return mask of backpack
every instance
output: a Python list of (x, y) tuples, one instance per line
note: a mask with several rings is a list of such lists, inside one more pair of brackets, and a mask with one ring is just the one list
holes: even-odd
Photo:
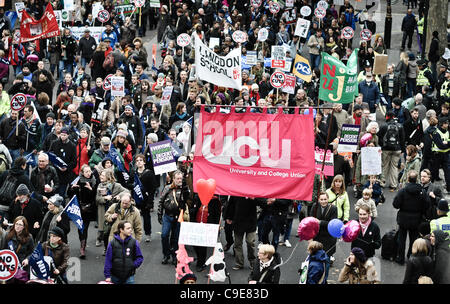
[(5, 155), (3, 154), (5, 153), (0, 153), (0, 174), (9, 169), (9, 166), (8, 161)]
[(385, 259), (389, 260), (393, 260), (396, 258), (397, 252), (397, 237), (398, 233), (397, 230), (393, 229), (385, 234), (382, 238), (381, 243), (382, 241), (381, 254), (382, 258)]
[(114, 67), (115, 63), (114, 57), (111, 51), (105, 58), (103, 63), (102, 65), (104, 69), (108, 71), (112, 69)]
[(387, 130), (383, 138), (383, 147), (388, 149), (389, 150), (396, 150), (398, 147), (400, 143), (399, 136), (399, 128), (396, 122), (392, 123), (388, 123)]
[(17, 184), (18, 180), (19, 179), (15, 176), (10, 174), (8, 174), (5, 180), (0, 188), (0, 204), (5, 205), (9, 205), (15, 198), (16, 197), (15, 192), (18, 186)]

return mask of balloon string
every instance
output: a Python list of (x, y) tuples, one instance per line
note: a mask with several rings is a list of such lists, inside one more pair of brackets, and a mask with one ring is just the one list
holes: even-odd
[(283, 262), (282, 256), (281, 258), (280, 256), (281, 262), (281, 263), (275, 266), (273, 269), (275, 269), (279, 267), (284, 265), (284, 264), (288, 263), (291, 258), (293, 255), (300, 242), (298, 242), (294, 248), (292, 252), (286, 261), (287, 262)]

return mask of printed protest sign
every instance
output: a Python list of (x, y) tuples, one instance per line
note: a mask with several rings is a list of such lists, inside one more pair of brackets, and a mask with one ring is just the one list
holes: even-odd
[(282, 46), (272, 46), (271, 51), (272, 49), (271, 56), (272, 64), (272, 68), (284, 68), (285, 66), (285, 56), (286, 58), (285, 48)]
[(120, 76), (112, 76), (111, 79), (111, 96), (125, 96), (125, 78)]
[(381, 147), (364, 147), (362, 148), (361, 149), (361, 174), (364, 175), (377, 175), (381, 174), (382, 170), (382, 154)]
[(307, 37), (310, 25), (311, 22), (309, 20), (301, 18), (299, 18), (298, 17), (297, 22), (294, 35), (297, 36), (304, 38), (306, 38)]
[(170, 172), (175, 171), (177, 168), (173, 154), (171, 144), (171, 140), (167, 140), (152, 144), (149, 145), (149, 147), (153, 163), (155, 175), (159, 175)]
[[(323, 172), (325, 176), (334, 176), (334, 160), (333, 153), (331, 150), (327, 150), (327, 154), (326, 154), (324, 170)], [(324, 149), (320, 149), (319, 147), (315, 147), (315, 164), (316, 174), (320, 174), (320, 173), (322, 169), (324, 154)]]
[(164, 105), (168, 105), (170, 104), (170, 100), (173, 90), (173, 86), (166, 86), (163, 91), (160, 103), (162, 107)]
[(338, 152), (356, 152), (358, 146), (358, 142), (359, 134), (361, 126), (359, 125), (358, 125), (342, 124), (341, 134), (338, 147)]
[(17, 272), (19, 267), (19, 260), (17, 256), (14, 251), (10, 250), (4, 250), (0, 251), (0, 263), (1, 261), (0, 270), (0, 281), (6, 281), (14, 277)]

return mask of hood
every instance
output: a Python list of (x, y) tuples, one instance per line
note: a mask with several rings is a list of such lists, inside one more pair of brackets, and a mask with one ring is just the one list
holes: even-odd
[(310, 254), (310, 261), (314, 261), (325, 262), (328, 260), (328, 257), (325, 251), (324, 250), (320, 250), (313, 255), (311, 256)]
[(436, 126), (429, 126), (425, 131), (426, 134), (433, 134), (436, 129)]
[(420, 184), (414, 183), (410, 183), (406, 184), (405, 188), (404, 188), (407, 193), (413, 195), (420, 195), (422, 188)]
[(282, 263), (280, 254), (277, 252), (275, 252), (273, 256), (273, 260), (272, 264), (273, 266), (278, 265)]
[(437, 230), (433, 231), (433, 232), (435, 236), (435, 246), (437, 247), (446, 240), (450, 239), (449, 238), (449, 234), (448, 233), (441, 230)]
[(119, 234), (118, 233), (114, 233), (114, 238), (118, 240), (119, 242), (123, 243), (131, 238), (131, 236), (128, 237), (124, 240), (121, 239)]

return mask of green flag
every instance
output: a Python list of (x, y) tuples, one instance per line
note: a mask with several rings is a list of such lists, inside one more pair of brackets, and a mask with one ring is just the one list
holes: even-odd
[(324, 52), (321, 53), (321, 73), (320, 78), (319, 99), (325, 101), (333, 103), (349, 103), (353, 102), (354, 97), (358, 95), (357, 68), (357, 55), (358, 49), (355, 49), (349, 58), (346, 65), (336, 58)]

